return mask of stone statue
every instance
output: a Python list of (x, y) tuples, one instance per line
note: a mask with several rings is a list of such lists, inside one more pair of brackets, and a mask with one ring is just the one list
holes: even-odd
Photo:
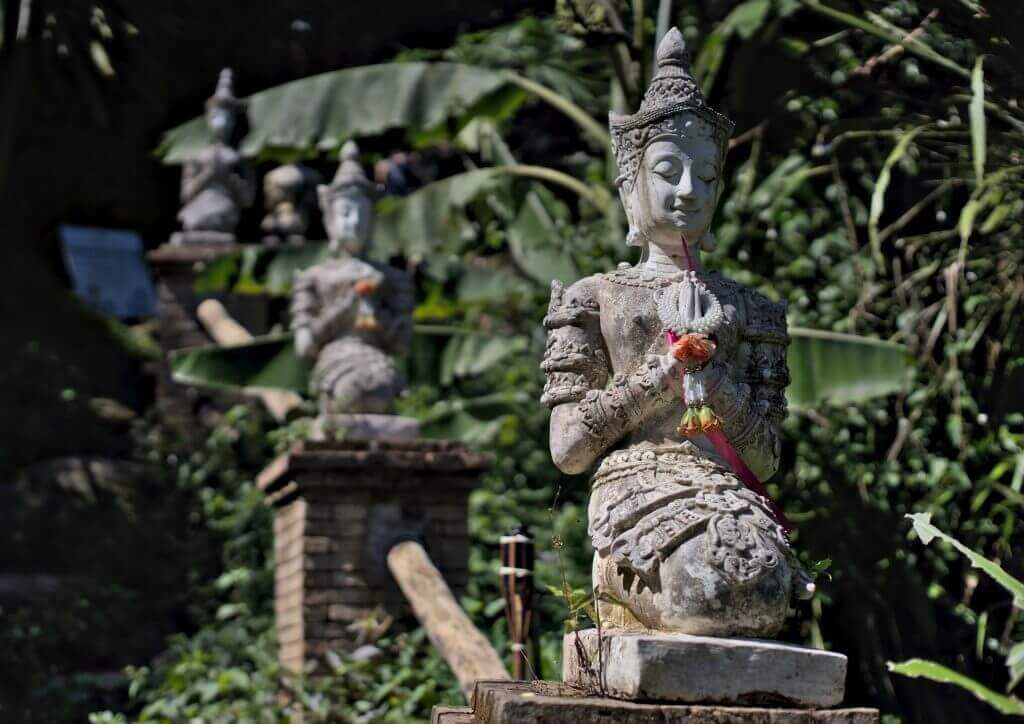
[(264, 243), (271, 245), (286, 243), (294, 245), (302, 245), (305, 241), (311, 212), (316, 203), (315, 188), (320, 184), (321, 176), (313, 170), (299, 163), (291, 163), (277, 167), (264, 176), (264, 200), (267, 213), (260, 224), (265, 235)]
[(184, 165), (181, 184), (181, 200), (183, 204), (178, 216), (184, 230), (172, 235), (172, 243), (233, 243), (241, 209), (252, 204), (255, 191), (253, 168), (242, 160), (237, 150), (230, 145), (240, 101), (233, 95), (232, 71), (226, 68), (221, 71), (215, 93), (206, 101), (206, 115), (208, 126), (215, 140)]
[(715, 636), (773, 636), (783, 624), (794, 588), (803, 596), (813, 589), (789, 547), (781, 514), (765, 496), (760, 482), (776, 472), (780, 455), (779, 426), (786, 414), (784, 390), (788, 383), (786, 307), (702, 265), (700, 251), (711, 243), (710, 223), (722, 188), (723, 165), (733, 124), (707, 105), (690, 72), (690, 57), (680, 31), (672, 28), (659, 47), (656, 72), (637, 114), (609, 116), (619, 174), (617, 184), (629, 224), (628, 243), (645, 249), (640, 263), (580, 280), (566, 289), (555, 281), (545, 325), (549, 335), (542, 368), (547, 377), (542, 402), (551, 408), (550, 447), (554, 463), (567, 474), (581, 473), (596, 466), (589, 506), (589, 528), (594, 547), (593, 580), (603, 626), (612, 629)]
[(316, 360), (313, 377), (314, 394), (318, 397), (321, 418), (328, 426), (342, 428), (366, 437), (393, 436), (396, 425), (402, 428), (398, 436), (407, 436), (414, 421), (389, 415), (394, 401), (405, 385), (392, 357), (406, 350), (411, 340), (414, 285), (406, 272), (364, 259), (372, 229), (374, 188), (358, 162), (358, 148), (350, 140), (341, 149), (341, 163), (331, 184), (317, 187), (332, 258), (296, 274), (291, 301), (292, 326), (298, 355)]

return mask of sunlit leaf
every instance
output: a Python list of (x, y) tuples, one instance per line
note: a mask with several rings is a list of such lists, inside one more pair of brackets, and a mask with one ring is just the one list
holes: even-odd
[(930, 513), (907, 514), (912, 521), (915, 531), (926, 546), (937, 537), (949, 543), (958, 551), (970, 560), (973, 567), (980, 569), (988, 575), (997, 583), (1013, 595), (1016, 607), (1024, 607), (1024, 583), (1009, 574), (998, 564), (973, 551), (955, 538), (943, 532), (930, 523)]
[(917, 127), (901, 136), (886, 159), (876, 181), (871, 198), (868, 226), (869, 239), (873, 256), (880, 268), (884, 263), (881, 251), (881, 243), (879, 235), (879, 222), (884, 209), (885, 194), (891, 180), (892, 168), (904, 157), (915, 137), (922, 131), (924, 127)]
[(559, 206), (564, 213), (564, 205), (546, 189), (538, 184), (534, 184), (528, 193), (521, 208), (507, 230), (509, 248), (518, 267), (530, 278), (546, 287), (555, 279), (569, 285), (579, 277), (579, 272), (565, 248), (565, 244), (553, 217)]
[(1019, 642), (1011, 648), (1006, 661), (1006, 665), (1009, 670), (1010, 676), (1010, 681), (1007, 686), (1007, 691), (1014, 689), (1024, 678), (1024, 642)]
[(796, 327), (789, 330), (791, 338), (787, 358), (792, 380), (786, 392), (788, 403), (794, 407), (811, 407), (825, 401), (837, 404), (856, 402), (898, 392), (905, 386), (910, 365), (910, 354), (902, 345), (875, 339)]
[(984, 83), (983, 64), (984, 56), (979, 56), (976, 61), (972, 73), (971, 82), (972, 96), (969, 106), (969, 115), (972, 144), (972, 151), (976, 182), (979, 186), (983, 183), (986, 158), (986, 122), (984, 108)]
[(986, 687), (977, 681), (935, 662), (919, 659), (913, 659), (898, 663), (888, 662), (890, 672), (914, 678), (920, 677), (936, 682), (950, 684), (964, 689), (1005, 715), (1024, 715), (1024, 701), (1012, 696), (1002, 695)]

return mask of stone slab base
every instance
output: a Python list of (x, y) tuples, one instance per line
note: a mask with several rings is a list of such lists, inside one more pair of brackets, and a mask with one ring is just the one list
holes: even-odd
[(435, 707), (432, 724), (629, 724), (879, 724), (880, 717), (877, 709), (799, 709), (676, 704), (661, 704), (630, 702), (602, 696), (590, 696), (576, 688), (555, 682), (478, 681), (476, 686), (471, 709)]
[(170, 238), (170, 243), (174, 245), (205, 244), (217, 245), (216, 244), (228, 245), (236, 243), (236, 236), (232, 233), (209, 231), (190, 230), (173, 233)]
[(337, 435), (347, 439), (374, 440), (415, 440), (419, 434), (419, 423), (417, 419), (403, 416), (383, 414), (362, 414), (343, 414), (321, 415), (315, 420), (310, 439), (321, 440), (333, 439)]
[(563, 678), (565, 683), (621, 699), (647, 701), (809, 707), (826, 708), (841, 704), (844, 695), (847, 660), (842, 654), (766, 640), (735, 638), (718, 638), (680, 634), (661, 634), (606, 632), (599, 638), (596, 628), (565, 635), (563, 643)]

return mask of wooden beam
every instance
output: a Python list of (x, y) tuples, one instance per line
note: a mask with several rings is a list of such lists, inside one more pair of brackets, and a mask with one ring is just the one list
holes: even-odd
[[(207, 299), (199, 304), (196, 311), (197, 317), (211, 338), (221, 347), (232, 347), (250, 344), (254, 339), (253, 335), (230, 315), (222, 303), (214, 299)], [(254, 388), (246, 391), (258, 397), (276, 420), (283, 421), (289, 412), (303, 403), (301, 396), (288, 390)]]
[(433, 644), (440, 652), (455, 674), (466, 699), (470, 700), (476, 680), (510, 680), (510, 676), (493, 647), (473, 624), (455, 599), (439, 571), (433, 564), (421, 544), (409, 540), (395, 546), (387, 553), (387, 565)]

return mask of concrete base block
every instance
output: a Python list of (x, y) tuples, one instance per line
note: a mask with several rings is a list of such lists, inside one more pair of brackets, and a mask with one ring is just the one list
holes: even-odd
[(361, 414), (340, 414), (320, 415), (315, 421), (310, 439), (319, 440), (329, 440), (339, 436), (343, 439), (376, 440), (415, 440), (419, 434), (419, 421), (414, 418), (395, 415), (359, 413)]
[(573, 724), (880, 724), (879, 710), (864, 708), (830, 709), (807, 709), (652, 703), (642, 703), (589, 694), (577, 688), (555, 682), (478, 681), (474, 692), (472, 710), (436, 707), (433, 722), (440, 724)]
[(599, 640), (596, 628), (565, 635), (563, 646), (563, 676), (565, 683), (622, 700), (808, 707), (826, 708), (840, 704), (844, 697), (847, 657), (837, 653), (766, 640), (738, 638), (718, 638), (677, 634), (629, 633), (605, 630)]

